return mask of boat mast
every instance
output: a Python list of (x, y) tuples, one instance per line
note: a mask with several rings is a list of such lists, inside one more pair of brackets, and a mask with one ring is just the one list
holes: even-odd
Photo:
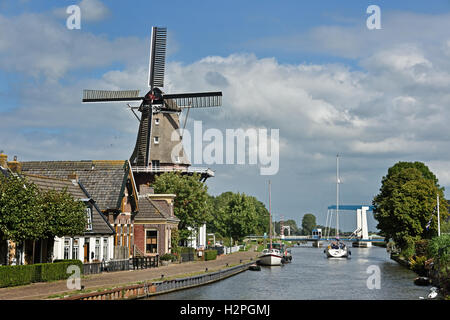
[(336, 173), (337, 180), (336, 181), (336, 237), (337, 239), (339, 235), (338, 231), (339, 227), (339, 181), (339, 155), (337, 155), (336, 158), (336, 162), (337, 166)]
[(438, 222), (437, 220), (438, 224), (438, 237), (440, 237), (440, 219), (439, 204), (439, 192), (437, 195), (437, 218)]
[(271, 182), (269, 179), (269, 228), (269, 237), (270, 249), (272, 249), (272, 226), (271, 209)]

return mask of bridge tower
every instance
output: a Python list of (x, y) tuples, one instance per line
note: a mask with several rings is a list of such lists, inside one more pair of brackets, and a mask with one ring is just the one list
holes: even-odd
[[(367, 212), (373, 210), (373, 206), (357, 205), (340, 205), (339, 208), (340, 211), (356, 211), (356, 217), (357, 227), (353, 234), (355, 236), (355, 240), (352, 245), (355, 247), (371, 247), (372, 243), (369, 241), (367, 217)], [(336, 210), (336, 204), (328, 207), (329, 210)]]

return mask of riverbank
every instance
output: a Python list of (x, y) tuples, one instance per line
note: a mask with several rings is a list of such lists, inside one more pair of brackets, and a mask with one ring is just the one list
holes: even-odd
[(35, 283), (25, 286), (5, 288), (0, 288), (0, 300), (24, 300), (57, 299), (66, 298), (77, 295), (83, 295), (98, 292), (133, 286), (139, 286), (149, 282), (153, 282), (196, 275), (215, 272), (227, 269), (234, 266), (253, 261), (258, 257), (259, 253), (252, 251), (245, 251), (217, 257), (217, 260), (188, 262), (179, 264), (172, 264), (149, 269), (139, 270), (122, 271), (83, 276), (81, 280), (81, 285), (84, 286), (84, 290), (73, 291), (67, 289), (67, 284), (66, 280), (44, 283)]

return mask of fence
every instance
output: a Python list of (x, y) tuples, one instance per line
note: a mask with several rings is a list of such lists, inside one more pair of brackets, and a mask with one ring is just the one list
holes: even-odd
[(209, 249), (216, 250), (218, 255), (226, 254), (230, 254), (236, 252), (238, 252), (240, 248), (240, 246), (227, 247), (225, 246), (215, 246), (213, 247), (209, 247)]
[(130, 255), (129, 252), (129, 248), (124, 246), (115, 246), (113, 256), (115, 260), (121, 260), (128, 259)]
[(142, 257), (135, 257), (131, 259), (130, 259), (133, 270), (140, 269), (144, 269), (148, 268), (157, 267), (159, 266), (159, 256), (157, 255), (158, 256)]
[(159, 265), (159, 256), (145, 257), (136, 257), (128, 259), (114, 260), (99, 262), (89, 263), (83, 264), (83, 275), (98, 274), (104, 272), (112, 272), (130, 270), (142, 269), (158, 267)]
[(195, 259), (195, 250), (191, 250), (193, 251), (183, 252), (180, 254), (181, 258), (181, 262), (185, 262), (194, 261)]

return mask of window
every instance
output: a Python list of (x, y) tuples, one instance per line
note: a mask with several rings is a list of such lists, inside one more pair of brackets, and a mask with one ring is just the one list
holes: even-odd
[(155, 230), (146, 230), (146, 253), (157, 253), (157, 231)]
[(73, 240), (72, 251), (72, 259), (79, 259), (79, 240), (78, 238), (74, 238)]
[(179, 156), (175, 156), (175, 163), (180, 163), (180, 157)]
[(95, 241), (95, 253), (94, 260), (99, 260), (100, 256), (100, 239), (98, 236)]
[(118, 239), (117, 244), (118, 246), (122, 246), (122, 227), (121, 224), (118, 228), (118, 231), (117, 238)]
[(64, 259), (70, 259), (70, 238), (64, 238)]
[(158, 160), (152, 160), (152, 167), (158, 169), (159, 169), (160, 165), (160, 161)]
[(92, 209), (89, 207), (86, 208), (87, 221), (87, 225), (86, 230), (88, 231), (92, 231)]
[(108, 240), (109, 239), (105, 238), (103, 240), (103, 260), (105, 260), (106, 262), (108, 255)]
[(155, 118), (155, 124), (158, 125), (159, 125), (160, 121), (160, 119), (159, 118)]
[(159, 137), (157, 136), (154, 137), (154, 142), (155, 144), (159, 144)]

